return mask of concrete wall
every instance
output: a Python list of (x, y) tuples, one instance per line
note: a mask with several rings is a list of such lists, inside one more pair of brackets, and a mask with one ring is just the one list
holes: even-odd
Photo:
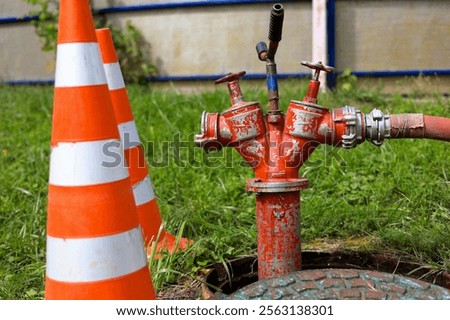
[(414, 1), (395, 0), (372, 1), (342, 0), (336, 2), (336, 63), (339, 69), (348, 67), (354, 70), (396, 70), (419, 69), (450, 69), (450, 1), (440, 0)]
[[(207, 75), (220, 74), (232, 71), (245, 70), (249, 73), (265, 73), (264, 64), (257, 59), (254, 47), (257, 42), (267, 38), (269, 12), (271, 4), (253, 4), (229, 5), (166, 9), (106, 14), (114, 24), (123, 25), (129, 20), (140, 29), (151, 48), (151, 61), (158, 66), (161, 75), (172, 76)], [(396, 0), (336, 0), (336, 39), (336, 66), (339, 71), (349, 67), (355, 71), (403, 70), (420, 70), (427, 69), (450, 70), (450, 15), (450, 1), (444, 0)], [(40, 50), (41, 45), (30, 22), (0, 24), (0, 81), (53, 79), (54, 74), (54, 55)], [(277, 54), (278, 72), (291, 74), (308, 71), (298, 63), (302, 60), (310, 60), (312, 48), (311, 27), (311, 1), (301, 0), (283, 3), (285, 10), (285, 20), (282, 41)], [(31, 8), (19, 0), (1, 0), (0, 5), (0, 18), (26, 15)], [(93, 7), (102, 8), (114, 6), (143, 5), (174, 2), (167, 0), (92, 0)]]
[[(35, 33), (34, 27), (29, 23), (16, 23), (0, 24), (0, 81), (17, 80), (54, 79), (54, 54), (42, 53), (40, 40)], [(20, 17), (28, 14), (28, 12), (34, 8), (26, 4), (22, 1), (14, 0), (2, 0), (0, 3), (0, 18), (11, 17)]]
[[(255, 4), (257, 5), (223, 6), (207, 8), (187, 8), (168, 10), (157, 10), (149, 12), (114, 14), (109, 15), (110, 20), (116, 24), (123, 25), (127, 20), (131, 20), (133, 24), (143, 31), (151, 46), (152, 56), (162, 75), (214, 74), (245, 70), (249, 73), (265, 73), (265, 64), (258, 60), (255, 49), (255, 45), (258, 41), (267, 39), (270, 4)], [(311, 24), (310, 3), (301, 1), (295, 4), (289, 3), (285, 5), (285, 25), (282, 42), (277, 53), (278, 67), (279, 72), (300, 72), (300, 59), (310, 59), (311, 53), (311, 36), (310, 29), (302, 26)]]

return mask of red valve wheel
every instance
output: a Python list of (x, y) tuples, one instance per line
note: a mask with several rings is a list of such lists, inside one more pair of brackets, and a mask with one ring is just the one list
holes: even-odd
[(215, 84), (219, 84), (221, 83), (228, 82), (236, 80), (240, 78), (247, 73), (245, 72), (247, 71), (241, 71), (239, 72), (233, 73), (229, 73), (229, 74), (219, 79), (215, 80)]

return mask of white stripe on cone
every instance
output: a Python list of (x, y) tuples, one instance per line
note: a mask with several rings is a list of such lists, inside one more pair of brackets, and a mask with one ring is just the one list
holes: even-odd
[(118, 128), (121, 140), (122, 141), (124, 145), (124, 149), (126, 150), (132, 147), (135, 147), (141, 145), (141, 143), (135, 122), (134, 120), (127, 122), (119, 124), (118, 123)]
[(133, 188), (133, 193), (135, 201), (136, 206), (142, 205), (155, 199), (155, 196), (152, 183), (150, 177), (148, 176), (142, 180), (134, 185)]
[(109, 236), (83, 239), (63, 239), (47, 236), (47, 260), (46, 273), (48, 277), (56, 281), (69, 282), (88, 282), (104, 280), (123, 276), (139, 270), (146, 266), (147, 261), (140, 226), (125, 232)]
[(119, 140), (113, 139), (104, 140), (72, 143), (66, 142), (61, 142), (52, 148), (50, 160), (50, 174), (49, 183), (53, 185), (62, 186), (84, 186), (118, 181), (127, 178), (129, 175), (128, 170), (123, 161), (124, 158), (122, 144)]
[(109, 90), (115, 90), (125, 88), (125, 84), (123, 78), (120, 66), (118, 62), (114, 63), (103, 64), (105, 71), (108, 84)]
[(97, 42), (91, 43), (70, 43), (58, 44), (57, 51), (55, 81), (55, 87), (73, 87), (94, 85), (107, 84), (105, 73), (101, 59), (100, 50)]

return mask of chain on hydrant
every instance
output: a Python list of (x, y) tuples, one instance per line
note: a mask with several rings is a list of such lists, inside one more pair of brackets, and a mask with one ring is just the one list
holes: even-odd
[[(327, 144), (351, 149), (367, 139), (379, 147), (386, 138), (409, 137), (419, 137), (450, 141), (449, 119), (419, 115), (387, 115), (377, 109), (368, 114), (364, 114), (355, 108), (347, 106), (330, 110), (316, 103), (320, 84), (318, 80), (320, 72), (332, 72), (334, 68), (319, 63), (301, 62), (306, 66), (315, 70), (315, 74), (302, 101), (292, 100), (284, 116), (278, 108), (278, 88), (275, 55), (280, 40), (284, 12), (281, 4), (277, 4), (272, 7), (269, 35), (269, 47), (263, 42), (258, 43), (256, 47), (259, 59), (266, 62), (267, 84), (270, 110), (265, 116), (259, 103), (245, 101), (238, 82), (245, 72), (233, 73), (216, 81), (216, 83), (227, 83), (232, 106), (220, 114), (204, 112), (201, 125), (202, 132), (194, 138), (196, 145), (207, 151), (219, 150), (223, 147), (234, 147), (255, 171), (255, 179), (247, 180), (247, 190), (256, 193), (256, 216), (258, 231), (258, 274), (260, 279), (283, 274), (301, 269), (300, 202), (300, 190), (307, 188), (307, 179), (298, 177), (299, 169), (319, 144)], [(428, 127), (439, 125), (444, 131), (435, 132)], [(414, 120), (414, 128), (408, 125), (408, 121)]]

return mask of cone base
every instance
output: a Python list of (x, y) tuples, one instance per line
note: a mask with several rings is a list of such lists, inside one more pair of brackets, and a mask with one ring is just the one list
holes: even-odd
[[(170, 255), (171, 254), (184, 250), (186, 250), (189, 246), (193, 244), (193, 240), (185, 238), (180, 238), (177, 244), (177, 238), (173, 235), (167, 232), (166, 231), (164, 237), (156, 244), (155, 253), (153, 257), (154, 259), (158, 259), (162, 257), (163, 251), (167, 251)], [(153, 246), (149, 246), (147, 252), (150, 256), (152, 253)]]
[(50, 278), (46, 277), (45, 292), (45, 299), (48, 300), (144, 300), (155, 299), (155, 294), (153, 286), (147, 266), (128, 275), (102, 281), (90, 282), (82, 282), (72, 283), (57, 281)]

